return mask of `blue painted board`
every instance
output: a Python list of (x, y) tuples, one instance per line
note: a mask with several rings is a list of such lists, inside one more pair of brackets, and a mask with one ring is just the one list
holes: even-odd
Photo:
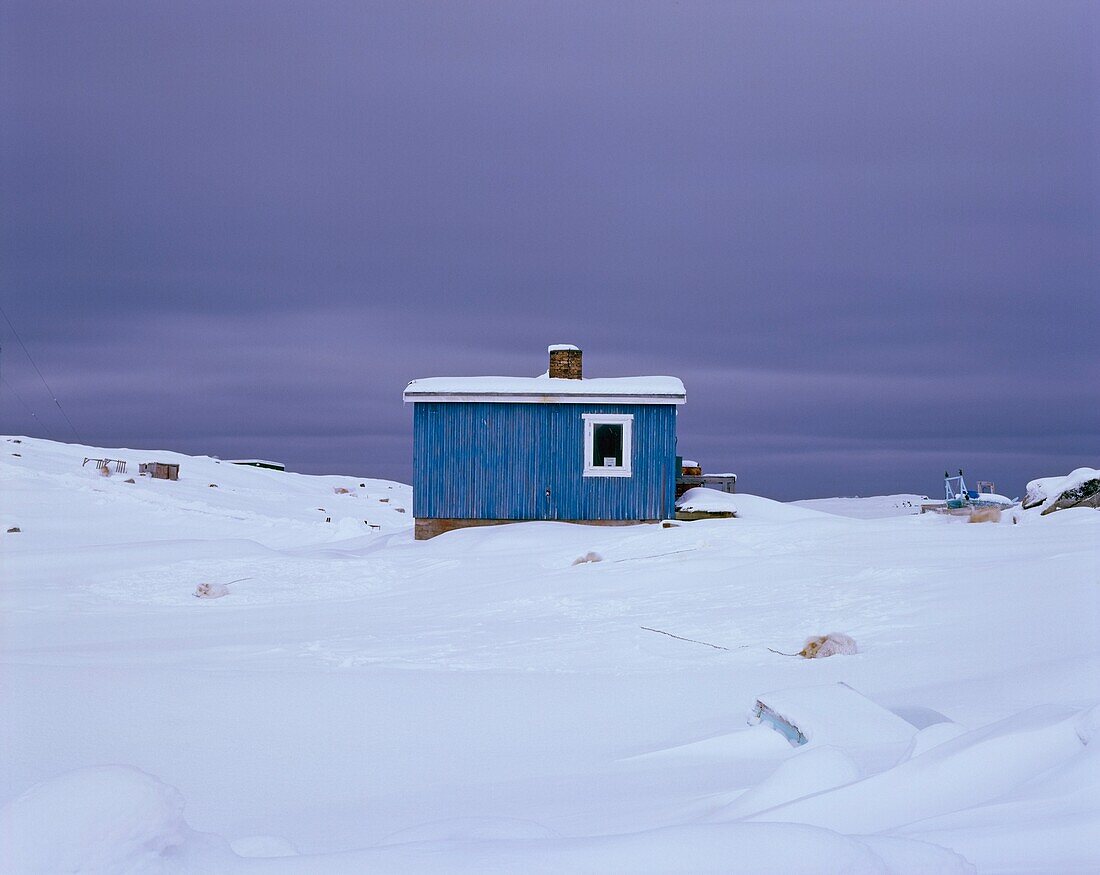
[[(414, 515), (418, 518), (597, 520), (661, 519), (675, 516), (676, 408), (672, 405), (486, 403), (469, 402), (419, 402), (414, 405)], [(584, 477), (584, 413), (633, 414), (632, 477)]]

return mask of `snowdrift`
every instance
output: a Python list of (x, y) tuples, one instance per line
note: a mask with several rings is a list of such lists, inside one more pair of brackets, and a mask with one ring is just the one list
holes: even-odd
[(756, 522), (793, 522), (827, 518), (827, 514), (762, 497), (744, 493), (732, 494), (703, 487), (696, 487), (686, 491), (677, 502), (677, 509), (685, 512), (700, 511), (711, 513), (727, 511), (733, 511), (738, 519), (745, 519)]
[(529, 825), (518, 831), (512, 823), (503, 831), (481, 822), (452, 824), (441, 839), (405, 834), (374, 848), (337, 854), (299, 855), (279, 837), (256, 837), (229, 843), (219, 836), (195, 832), (182, 817), (183, 799), (176, 789), (135, 768), (112, 766), (77, 770), (36, 785), (0, 810), (0, 835), (4, 840), (4, 865), (14, 872), (33, 873), (77, 872), (96, 873), (288, 873), (388, 871), (417, 872), (510, 872), (535, 866), (545, 871), (577, 872), (750, 873), (886, 873), (917, 870), (968, 874), (975, 870), (963, 858), (942, 848), (909, 839), (852, 838), (812, 826), (777, 824), (716, 824), (679, 826), (613, 836), (561, 838)]
[(35, 785), (0, 809), (0, 859), (7, 871), (28, 873), (157, 871), (165, 862), (180, 863), (180, 856), (225, 855), (228, 846), (216, 838), (196, 835), (183, 818), (184, 800), (178, 790), (137, 769), (123, 766), (105, 766), (75, 770)]

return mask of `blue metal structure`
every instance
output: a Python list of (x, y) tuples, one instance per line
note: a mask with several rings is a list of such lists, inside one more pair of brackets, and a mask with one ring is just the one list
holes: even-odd
[[(463, 403), (417, 402), (414, 408), (414, 515), (418, 518), (450, 518), (510, 520), (658, 520), (675, 515), (676, 408), (672, 405), (536, 403)], [(633, 418), (632, 471), (631, 477), (584, 477), (584, 413), (632, 414)]]
[(950, 475), (945, 470), (945, 500), (947, 508), (955, 510), (966, 508), (981, 508), (1004, 507), (1007, 499), (1003, 501), (992, 497), (988, 497), (989, 494), (967, 488), (963, 475), (963, 470), (959, 469), (958, 475)]

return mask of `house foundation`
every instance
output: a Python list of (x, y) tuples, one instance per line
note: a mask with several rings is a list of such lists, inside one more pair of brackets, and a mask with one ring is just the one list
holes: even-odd
[[(414, 534), (415, 540), (426, 540), (449, 531), (470, 527), (492, 526), (535, 521), (547, 522), (544, 520), (488, 519), (433, 518), (419, 518), (415, 520)], [(602, 526), (626, 526), (656, 524), (661, 521), (654, 519), (645, 520), (558, 520), (554, 521), (581, 525)]]

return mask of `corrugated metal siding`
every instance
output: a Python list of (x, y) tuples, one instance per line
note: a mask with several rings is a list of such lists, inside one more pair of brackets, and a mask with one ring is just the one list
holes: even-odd
[[(676, 433), (676, 411), (673, 405), (630, 405), (467, 403), (418, 402), (414, 406), (414, 515), (420, 518), (531, 519), (659, 519), (674, 516)], [(584, 433), (583, 413), (633, 413), (632, 477), (583, 477)]]

